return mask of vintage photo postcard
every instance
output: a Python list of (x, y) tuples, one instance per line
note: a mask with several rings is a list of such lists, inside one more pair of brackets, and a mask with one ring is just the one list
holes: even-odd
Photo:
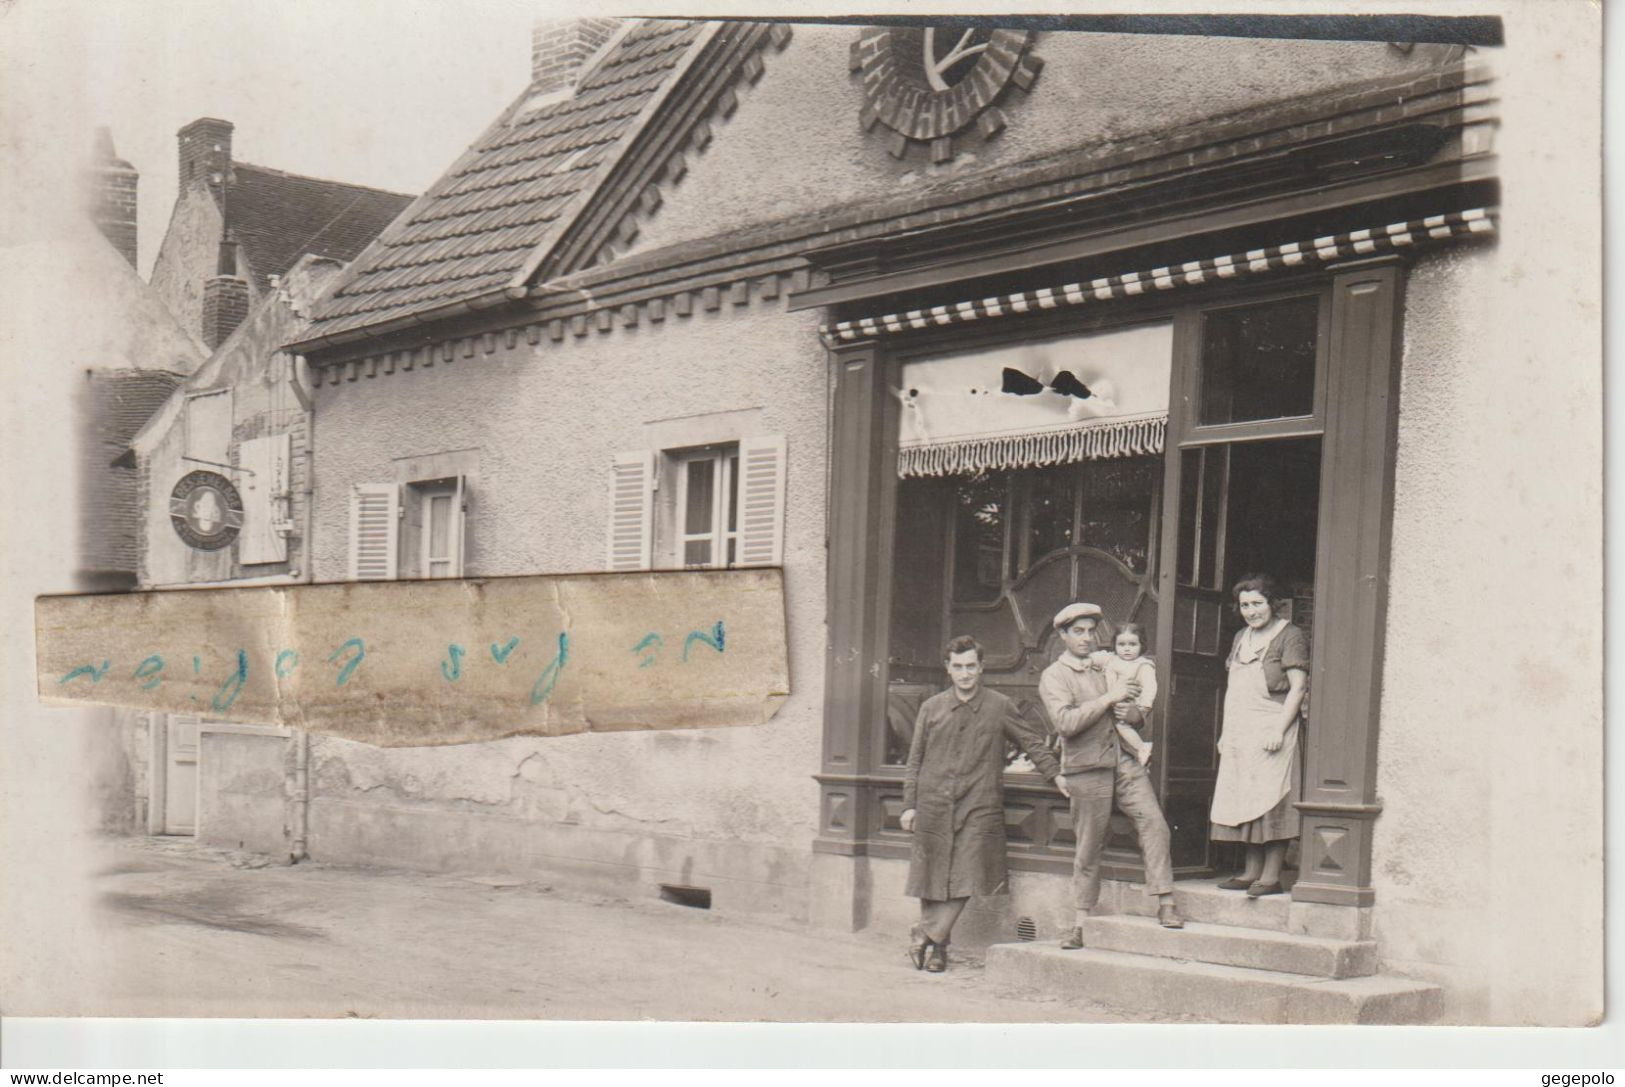
[(1432, 4), (1425, 10), (1114, 7), (1059, 16), (566, 11), (540, 3), (56, 4), (18, 0), (0, 9), (6, 201), (0, 220), (5, 704), (0, 750), (0, 983), (6, 1015), (822, 1022), (1595, 1025), (1604, 1018), (1600, 9), (1589, 2)]

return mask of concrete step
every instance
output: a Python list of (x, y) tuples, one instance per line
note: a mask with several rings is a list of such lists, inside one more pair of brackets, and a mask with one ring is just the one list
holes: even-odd
[(1180, 931), (1163, 928), (1152, 918), (1127, 916), (1095, 916), (1083, 928), (1087, 948), (1327, 978), (1341, 978), (1372, 975), (1377, 969), (1376, 943), (1372, 941), (1350, 941), (1190, 921)]
[(1148, 1014), (1160, 1021), (1179, 1020), (1265, 1024), (1412, 1024), (1429, 1022), (1439, 1014), (1442, 993), (1437, 986), (1384, 975), (1334, 979), (1208, 963), (1184, 961), (1091, 948), (1062, 952), (1055, 943), (1009, 943), (990, 946), (986, 958), (986, 977), (995, 984), (1040, 991), (1064, 999), (1087, 1000), (1127, 1012)]
[[(1213, 881), (1176, 881), (1174, 893), (1176, 903), (1186, 921), (1286, 932), (1288, 927), (1290, 892), (1250, 899), (1244, 891), (1220, 891)], [(1121, 898), (1121, 912), (1138, 916), (1155, 916), (1158, 903), (1155, 897), (1140, 893), (1139, 887), (1125, 890)]]

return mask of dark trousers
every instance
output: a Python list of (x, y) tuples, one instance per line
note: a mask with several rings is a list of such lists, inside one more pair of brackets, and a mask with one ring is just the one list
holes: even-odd
[(1100, 891), (1100, 862), (1114, 805), (1133, 821), (1143, 856), (1146, 875), (1145, 893), (1152, 895), (1173, 892), (1173, 880), (1170, 847), (1170, 833), (1147, 770), (1128, 754), (1120, 753), (1115, 769), (1102, 768), (1066, 774), (1076, 843), (1073, 882), (1075, 908), (1088, 911), (1097, 904)]

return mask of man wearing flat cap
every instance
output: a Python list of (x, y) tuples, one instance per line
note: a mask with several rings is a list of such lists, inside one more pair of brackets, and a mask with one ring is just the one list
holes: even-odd
[(1061, 638), (1065, 651), (1043, 672), (1038, 690), (1053, 726), (1062, 739), (1062, 772), (1070, 800), (1076, 843), (1073, 884), (1076, 926), (1060, 946), (1069, 950), (1083, 947), (1082, 923), (1097, 902), (1100, 891), (1100, 861), (1114, 805), (1134, 822), (1144, 860), (1147, 894), (1159, 897), (1158, 921), (1166, 928), (1184, 927), (1174, 902), (1169, 830), (1146, 768), (1131, 754), (1121, 749), (1116, 725), (1118, 704), (1130, 703), (1123, 716), (1136, 725), (1139, 712), (1130, 701), (1139, 694), (1138, 684), (1122, 679), (1112, 680), (1090, 656), (1096, 649), (1110, 649), (1096, 636), (1104, 618), (1098, 605), (1080, 602), (1068, 605), (1055, 615), (1053, 625)]

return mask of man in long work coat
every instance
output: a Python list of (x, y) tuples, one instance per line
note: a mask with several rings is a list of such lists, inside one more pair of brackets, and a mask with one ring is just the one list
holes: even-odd
[(947, 643), (944, 663), (953, 686), (923, 702), (915, 725), (905, 774), (902, 828), (914, 834), (906, 894), (921, 899), (921, 919), (911, 932), (909, 954), (917, 969), (943, 972), (952, 929), (971, 896), (1008, 893), (1002, 784), (1007, 739), (1018, 743), (1041, 773), (1066, 793), (1060, 766), (1039, 733), (1023, 720), (1009, 697), (981, 687), (982, 649), (974, 639), (961, 636)]

